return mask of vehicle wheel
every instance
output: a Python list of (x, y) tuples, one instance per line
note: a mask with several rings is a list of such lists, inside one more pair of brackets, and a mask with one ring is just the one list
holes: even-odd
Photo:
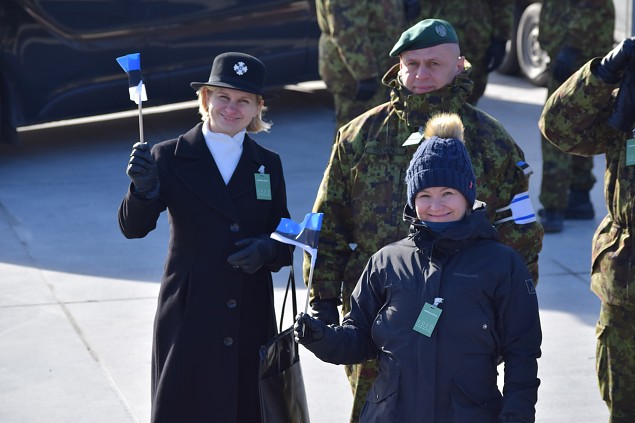
[(541, 3), (533, 3), (526, 8), (521, 16), (518, 26), (516, 44), (518, 62), (521, 72), (529, 81), (538, 86), (545, 86), (548, 79), (547, 67), (549, 62), (549, 58), (545, 51), (541, 49), (538, 39), (539, 23), (539, 19), (541, 7)]

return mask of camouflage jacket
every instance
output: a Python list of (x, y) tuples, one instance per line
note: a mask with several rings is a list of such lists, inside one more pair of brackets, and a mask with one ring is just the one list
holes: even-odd
[(388, 54), (401, 33), (405, 28), (405, 18), (403, 0), (316, 0), (316, 4), (318, 23), (322, 32), (320, 44), (320, 53), (320, 58), (337, 56), (330, 53), (337, 50), (337, 55), (357, 81), (382, 76), (395, 61)]
[(562, 47), (567, 46), (578, 49), (582, 52), (582, 56), (577, 66), (596, 56), (603, 55), (613, 46), (613, 36), (615, 21), (615, 16), (613, 0), (543, 0), (539, 24), (539, 39), (541, 47), (545, 50), (553, 61)]
[(544, 135), (555, 145), (565, 152), (585, 156), (605, 154), (606, 160), (606, 169), (604, 181), (605, 198), (608, 214), (599, 225), (593, 238), (591, 288), (600, 298), (604, 302), (617, 305), (635, 305), (635, 250), (632, 240), (635, 229), (635, 165), (626, 165), (626, 140), (632, 137), (611, 127), (606, 121), (613, 111), (615, 85), (605, 84), (590, 71), (601, 59), (594, 59), (586, 64), (556, 91), (547, 101), (539, 121), (539, 126)]
[(459, 38), (462, 54), (473, 64), (483, 63), (488, 46), (493, 38), (506, 40), (512, 38), (512, 32), (514, 5), (514, 0), (472, 0), (468, 1), (462, 0), (426, 1), (420, 0), (421, 6), (420, 20), (432, 17), (443, 19), (449, 22), (455, 29)]
[[(495, 220), (495, 209), (507, 206), (514, 195), (528, 190), (528, 178), (516, 163), (524, 159), (524, 154), (498, 121), (465, 101), (473, 88), (468, 69), (459, 74), (451, 84), (432, 93), (413, 95), (399, 85), (397, 78), (398, 64), (384, 76), (384, 83), (392, 88), (392, 100), (374, 108), (356, 118), (338, 131), (329, 161), (314, 204), (314, 211), (324, 213), (311, 294), (313, 298), (343, 298), (346, 312), (348, 299), (370, 256), (385, 245), (407, 236), (409, 225), (401, 221), (406, 198), (405, 173), (417, 145), (401, 146), (408, 137), (426, 124), (431, 115), (441, 112), (455, 112), (461, 116), (465, 129), (465, 141), (476, 175), (478, 199), (488, 204), (487, 216), (491, 223)], [(501, 241), (515, 248), (524, 258), (537, 284), (538, 274), (538, 255), (542, 247), (543, 230), (539, 223), (519, 225), (509, 221), (497, 226)], [(305, 257), (305, 281), (308, 281), (309, 260)]]

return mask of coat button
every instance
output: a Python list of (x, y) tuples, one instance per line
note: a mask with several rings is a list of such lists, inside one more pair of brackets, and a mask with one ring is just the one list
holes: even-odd
[(230, 231), (233, 232), (239, 232), (240, 230), (240, 225), (238, 223), (234, 223), (230, 225)]
[(229, 309), (235, 309), (237, 305), (237, 301), (234, 299), (229, 299), (226, 304)]
[(488, 329), (488, 325), (487, 324), (483, 324), (482, 327), (483, 330), (487, 330)]
[(223, 341), (224, 345), (228, 347), (233, 345), (233, 341), (234, 342), (232, 337), (225, 337)]

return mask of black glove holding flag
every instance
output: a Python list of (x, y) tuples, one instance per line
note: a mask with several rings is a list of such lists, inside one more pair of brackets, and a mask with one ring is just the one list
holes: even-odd
[(138, 142), (133, 145), (133, 149), (131, 154), (126, 173), (130, 178), (134, 186), (134, 193), (146, 199), (150, 199), (158, 196), (159, 188), (158, 169), (155, 161), (150, 152), (150, 146), (146, 143)]
[(322, 322), (302, 312), (296, 316), (296, 320), (294, 326), (294, 335), (296, 342), (305, 346), (310, 344), (323, 338), (326, 330), (326, 325)]
[(624, 40), (604, 57), (598, 65), (593, 70), (594, 74), (608, 84), (616, 84), (621, 80), (624, 71), (630, 59), (635, 57), (635, 36)]
[(633, 128), (635, 121), (635, 58), (631, 58), (625, 69), (618, 93), (613, 112), (607, 122), (613, 127), (617, 129), (630, 134)]
[(339, 312), (338, 307), (341, 303), (339, 299), (335, 298), (330, 299), (314, 299), (311, 303), (311, 316), (315, 318), (328, 325), (339, 325)]
[(238, 267), (246, 273), (251, 274), (255, 273), (264, 265), (274, 260), (277, 256), (277, 252), (276, 241), (267, 236), (262, 236), (257, 238), (249, 238), (241, 240), (235, 243), (236, 246), (244, 248), (228, 257), (228, 262), (233, 266)]

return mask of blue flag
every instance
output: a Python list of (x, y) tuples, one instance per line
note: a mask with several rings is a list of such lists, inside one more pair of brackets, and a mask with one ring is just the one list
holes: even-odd
[(128, 55), (119, 57), (116, 59), (119, 64), (128, 75), (130, 100), (136, 102), (134, 103), (139, 104), (139, 100), (143, 101), (147, 101), (147, 97), (144, 84), (141, 76), (140, 55), (139, 53), (128, 54)]
[(322, 223), (323, 213), (307, 213), (301, 225), (290, 219), (282, 218), (275, 232), (271, 234), (272, 238), (281, 242), (298, 246), (312, 255), (316, 256), (320, 229)]

